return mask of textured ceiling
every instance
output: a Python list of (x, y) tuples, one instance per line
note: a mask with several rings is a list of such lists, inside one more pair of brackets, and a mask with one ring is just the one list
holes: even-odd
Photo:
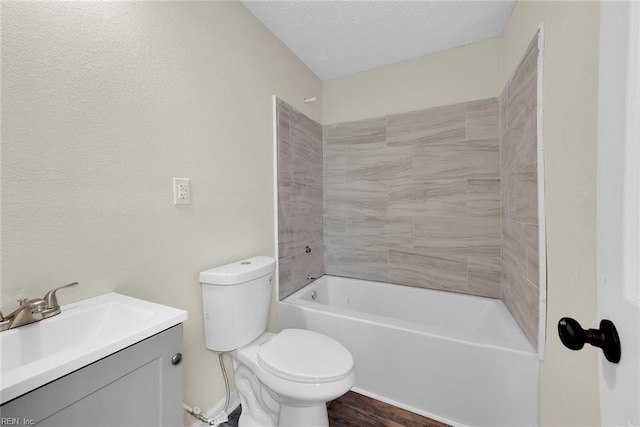
[(331, 79), (484, 40), (502, 35), (516, 0), (483, 0), (461, 1), (456, 0), (384, 1), (340, 1), (330, 0), (318, 1), (300, 0), (296, 1), (264, 0), (256, 1), (242, 0), (246, 7), (262, 22), (322, 80)]

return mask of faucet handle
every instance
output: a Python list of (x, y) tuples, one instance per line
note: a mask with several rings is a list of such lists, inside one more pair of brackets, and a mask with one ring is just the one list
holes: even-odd
[(59, 289), (61, 289), (74, 286), (79, 284), (78, 282), (74, 282), (69, 284), (55, 288), (46, 293), (43, 299), (46, 304), (46, 310), (48, 311), (48, 315), (52, 316), (60, 312), (60, 308), (57, 300), (56, 293)]
[(19, 306), (19, 308), (27, 308), (31, 310), (41, 311), (42, 309), (46, 308), (46, 304), (44, 300), (45, 299), (41, 299), (37, 298), (33, 299), (24, 298), (18, 300)]

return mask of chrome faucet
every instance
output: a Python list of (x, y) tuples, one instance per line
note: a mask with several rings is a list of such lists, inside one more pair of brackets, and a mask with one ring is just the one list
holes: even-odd
[(19, 300), (19, 307), (5, 317), (0, 312), (0, 332), (6, 330), (15, 328), (42, 320), (59, 314), (61, 310), (57, 300), (56, 293), (57, 290), (73, 286), (78, 285), (78, 281), (69, 284), (55, 288), (45, 294), (44, 298), (27, 299), (27, 298)]

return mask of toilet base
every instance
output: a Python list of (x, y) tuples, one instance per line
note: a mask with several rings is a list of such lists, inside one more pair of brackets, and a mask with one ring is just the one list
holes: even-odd
[[(328, 414), (326, 408), (326, 404), (321, 404), (311, 407), (288, 407), (285, 405), (281, 405), (281, 410), (279, 414), (279, 419), (276, 425), (279, 427), (298, 427), (302, 426), (309, 427), (328, 427)], [(256, 420), (248, 413), (244, 413), (239, 416), (238, 427), (264, 427), (265, 425)]]
[(321, 403), (310, 406), (290, 406), (281, 403), (279, 416), (278, 427), (298, 427), (302, 426), (311, 427), (328, 427), (328, 416), (326, 407), (326, 403)]

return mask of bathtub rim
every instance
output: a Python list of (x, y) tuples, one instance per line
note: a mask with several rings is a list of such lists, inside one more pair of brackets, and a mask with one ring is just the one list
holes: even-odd
[[(297, 306), (316, 313), (321, 313), (345, 319), (356, 319), (364, 323), (380, 325), (400, 331), (411, 332), (424, 336), (441, 339), (451, 342), (469, 345), (476, 347), (510, 352), (529, 357), (538, 358), (538, 352), (525, 337), (511, 314), (506, 310), (519, 334), (522, 334), (523, 342), (528, 346), (528, 350), (490, 343), (472, 340), (468, 340), (439, 333), (435, 330), (430, 331), (426, 328), (414, 327), (420, 322), (393, 318), (386, 316), (356, 311), (330, 305), (308, 301), (301, 296), (309, 292), (323, 280), (329, 277), (334, 277), (349, 280), (368, 282), (384, 286), (405, 286), (384, 282), (379, 282), (325, 274), (276, 303), (292, 306)], [(432, 292), (448, 292), (431, 289), (407, 287), (411, 289), (417, 289)], [(458, 297), (484, 298), (477, 296), (453, 293)], [(362, 316), (354, 317), (352, 313), (358, 313)], [(503, 303), (496, 299), (495, 301)]]

